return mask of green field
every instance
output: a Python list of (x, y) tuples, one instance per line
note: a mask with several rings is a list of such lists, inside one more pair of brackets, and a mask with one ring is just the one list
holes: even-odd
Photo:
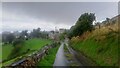
[(43, 66), (43, 67), (44, 68), (44, 66), (49, 66), (48, 68), (51, 66), (51, 68), (52, 68), (56, 55), (57, 51), (58, 51), (59, 45), (58, 46), (49, 50), (49, 54), (48, 55), (43, 58), (45, 59), (42, 59), (42, 60), (38, 62), (37, 66)]
[[(45, 39), (41, 39), (33, 38), (35, 39), (30, 39), (25, 41), (24, 45), (22, 45), (22, 48), (21, 48), (19, 53), (18, 54), (19, 56), (17, 57), (21, 56), (26, 55), (38, 50), (43, 47), (43, 46), (47, 44), (51, 44), (53, 42), (51, 40)], [(11, 53), (14, 47), (10, 44), (4, 44), (6, 45), (2, 45), (2, 60), (8, 59), (10, 57), (8, 57)], [(11, 60), (7, 61), (4, 63), (2, 64), (6, 65), (7, 63), (12, 63), (13, 61), (13, 59), (9, 59)], [(30, 49), (29, 50), (29, 51), (26, 50)], [(13, 53), (13, 55), (14, 55), (14, 54)], [(15, 58), (14, 57), (14, 59), (15, 59)], [(11, 61), (12, 62), (10, 62), (10, 61)]]
[(7, 59), (8, 56), (11, 52), (13, 48), (14, 47), (10, 44), (6, 44), (2, 46), (2, 60)]
[[(119, 34), (117, 32), (106, 30), (106, 31), (102, 29), (101, 30), (97, 31), (99, 30), (96, 30), (91, 33), (89, 33), (89, 35), (86, 34), (78, 38), (77, 37), (71, 40), (71, 44), (72, 42), (71, 46), (76, 50), (79, 52), (83, 53), (85, 55), (97, 63), (98, 65), (103, 66), (117, 66), (118, 64), (118, 38)], [(84, 38), (83, 40), (83, 36), (85, 36)]]

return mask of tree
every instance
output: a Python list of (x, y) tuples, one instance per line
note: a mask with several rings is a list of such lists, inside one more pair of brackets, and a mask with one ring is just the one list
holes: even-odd
[(37, 29), (33, 29), (33, 30), (30, 34), (31, 37), (34, 38), (40, 38), (41, 33), (40, 30), (42, 29), (38, 28)]
[(24, 40), (20, 38), (19, 38), (15, 39), (15, 41), (13, 43), (14, 48), (16, 45), (23, 45), (24, 44)]
[(95, 14), (93, 13), (85, 13), (81, 15), (74, 26), (72, 26), (70, 30), (70, 35), (69, 33), (70, 37), (80, 35), (87, 31), (92, 31), (93, 27), (93, 22), (95, 19)]
[(109, 23), (110, 18), (106, 18), (106, 21)]
[(40, 33), (40, 37), (43, 38), (47, 39), (48, 37), (48, 33), (45, 31), (41, 31)]
[(110, 25), (110, 18), (106, 18), (106, 19), (107, 24), (105, 25)]
[(11, 33), (7, 36), (8, 38), (9, 43), (12, 43), (13, 42), (15, 38), (14, 34)]
[(14, 49), (13, 47), (11, 54), (7, 57), (10, 58), (14, 58), (20, 55), (21, 50), (23, 47), (25, 42), (24, 41), (22, 38), (17, 38), (13, 43), (13, 45)]
[(28, 32), (27, 34), (28, 30), (25, 30), (20, 33), (20, 37), (23, 39), (26, 39), (28, 36)]
[(15, 37), (13, 33), (2, 33), (2, 42), (7, 43), (12, 43), (14, 41)]

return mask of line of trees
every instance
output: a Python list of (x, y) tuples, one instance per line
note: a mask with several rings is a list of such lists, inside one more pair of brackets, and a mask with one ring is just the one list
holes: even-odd
[(32, 29), (34, 30), (29, 33), (28, 30), (24, 30), (20, 32), (16, 31), (12, 33), (10, 32), (3, 32), (2, 35), (2, 43), (8, 44), (7, 43), (11, 44), (15, 44), (13, 43), (17, 44), (15, 43), (21, 40), (27, 40), (33, 38), (43, 38), (47, 39), (48, 37), (48, 32), (44, 31), (40, 31), (42, 30), (40, 28), (34, 29)]

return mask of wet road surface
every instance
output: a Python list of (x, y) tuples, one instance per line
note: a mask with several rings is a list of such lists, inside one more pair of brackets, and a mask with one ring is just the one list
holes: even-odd
[(59, 48), (58, 52), (57, 52), (55, 61), (53, 65), (54, 66), (67, 66), (67, 60), (64, 54), (64, 43), (61, 43), (61, 46)]

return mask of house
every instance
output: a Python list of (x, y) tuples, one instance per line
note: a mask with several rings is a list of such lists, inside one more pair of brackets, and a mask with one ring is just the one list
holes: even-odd
[(65, 29), (61, 28), (60, 30), (59, 28), (59, 33), (64, 33), (65, 31)]
[(49, 37), (50, 39), (54, 39), (54, 31), (50, 31), (49, 33)]

